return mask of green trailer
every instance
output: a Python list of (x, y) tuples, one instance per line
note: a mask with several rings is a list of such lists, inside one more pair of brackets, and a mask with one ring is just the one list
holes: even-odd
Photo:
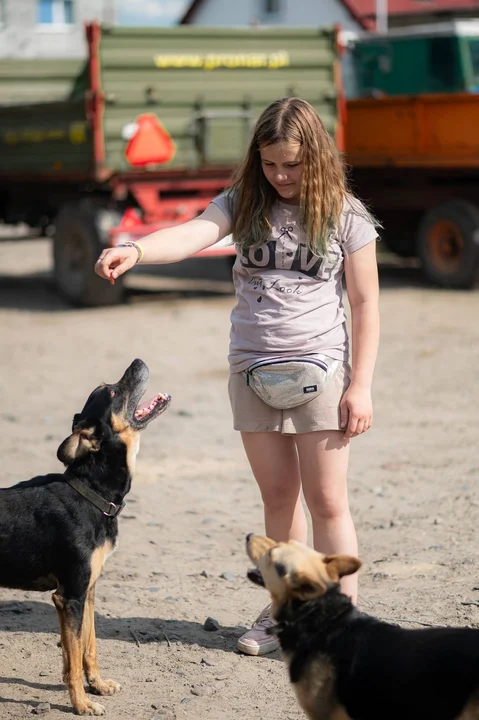
[[(93, 274), (93, 263), (102, 248), (124, 237), (138, 237), (161, 227), (171, 226), (197, 216), (217, 193), (228, 186), (231, 172), (245, 150), (254, 122), (265, 105), (281, 96), (302, 96), (314, 105), (341, 149), (343, 140), (343, 100), (339, 70), (338, 29), (220, 28), (181, 26), (163, 29), (113, 28), (91, 23), (86, 28), (88, 58), (82, 63), (58, 60), (0, 61), (0, 219), (7, 223), (25, 222), (46, 232), (53, 226), (55, 275), (59, 288), (73, 303), (91, 305), (118, 303), (122, 296), (121, 283), (111, 287)], [(213, 247), (208, 254), (224, 255), (235, 251), (231, 246)]]
[(368, 34), (353, 41), (350, 48), (355, 77), (355, 94), (359, 97), (372, 97), (440, 93), (479, 92), (479, 20), (465, 20), (453, 22), (393, 29), (386, 34)]
[(345, 146), (347, 160), (352, 169), (351, 179), (360, 196), (368, 200), (385, 229), (383, 239), (390, 250), (403, 257), (419, 258), (425, 276), (436, 285), (449, 288), (465, 289), (475, 287), (479, 282), (479, 95), (479, 20), (459, 21), (393, 29), (386, 35), (367, 35), (352, 42), (348, 57), (352, 63), (356, 81), (355, 92), (348, 92)]

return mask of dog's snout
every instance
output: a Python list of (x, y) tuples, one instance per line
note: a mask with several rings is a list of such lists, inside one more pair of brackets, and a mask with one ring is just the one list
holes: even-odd
[(136, 358), (125, 371), (122, 377), (118, 383), (118, 385), (130, 386), (132, 382), (140, 383), (141, 382), (146, 383), (149, 378), (149, 368), (143, 360)]
[(248, 543), (253, 536), (253, 533), (248, 533), (246, 536), (246, 542)]

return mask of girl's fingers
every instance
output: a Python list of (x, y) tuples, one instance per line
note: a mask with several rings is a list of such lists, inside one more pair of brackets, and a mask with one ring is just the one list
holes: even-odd
[(358, 418), (350, 412), (349, 415), (349, 421), (347, 429), (345, 433), (345, 437), (348, 438), (352, 438), (356, 433), (357, 426), (358, 422)]

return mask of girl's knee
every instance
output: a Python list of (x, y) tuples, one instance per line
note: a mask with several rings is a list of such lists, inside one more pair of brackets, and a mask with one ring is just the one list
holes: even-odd
[(263, 503), (266, 509), (272, 512), (289, 511), (287, 510), (293, 511), (298, 501), (298, 492), (292, 492), (270, 491), (262, 491), (262, 497)]
[(334, 521), (341, 522), (350, 515), (349, 506), (347, 498), (326, 498), (323, 496), (305, 496), (307, 506), (313, 521), (317, 521), (330, 522)]

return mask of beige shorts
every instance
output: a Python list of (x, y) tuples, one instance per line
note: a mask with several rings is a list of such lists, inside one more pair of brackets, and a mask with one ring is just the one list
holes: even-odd
[(275, 409), (263, 402), (246, 383), (245, 378), (242, 373), (234, 373), (230, 375), (228, 390), (233, 413), (234, 429), (245, 432), (280, 432), (286, 434), (298, 434), (316, 431), (333, 430), (340, 430), (340, 420), (339, 405), (342, 397), (350, 382), (350, 365), (345, 362), (339, 368), (322, 393), (316, 398), (299, 406), (285, 410)]

